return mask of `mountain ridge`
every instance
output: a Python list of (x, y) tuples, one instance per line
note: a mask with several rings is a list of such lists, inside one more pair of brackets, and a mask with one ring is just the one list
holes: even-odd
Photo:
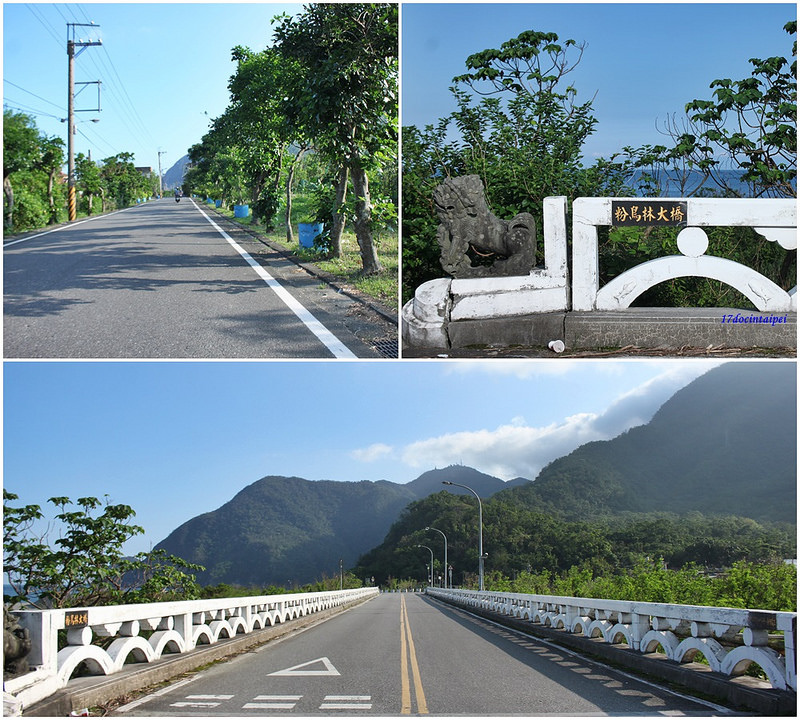
[(247, 486), (221, 507), (185, 522), (156, 546), (207, 568), (198, 578), (201, 583), (300, 584), (338, 573), (340, 560), (348, 568), (362, 555), (382, 542), (390, 528), (410, 503), (444, 491), (455, 494), (471, 494), (465, 489), (442, 485), (442, 480), (471, 486), (483, 499), (501, 493), (517, 503), (578, 521), (600, 515), (657, 512), (729, 514), (779, 522), (796, 523), (796, 407), (785, 399), (797, 397), (795, 363), (729, 363), (708, 371), (665, 401), (647, 424), (633, 428), (611, 440), (590, 442), (547, 465), (533, 481), (521, 477), (507, 482), (460, 464), (427, 471), (405, 485), (384, 480), (347, 482), (266, 476)]

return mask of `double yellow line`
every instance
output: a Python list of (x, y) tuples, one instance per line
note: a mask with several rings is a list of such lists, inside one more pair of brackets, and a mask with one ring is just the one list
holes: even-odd
[(413, 676), (414, 690), (417, 707), (417, 714), (429, 714), (422, 684), (407, 612), (405, 596), (401, 593), (401, 609), (400, 616), (401, 638), (401, 714), (411, 714), (411, 690), (409, 678), (409, 667)]

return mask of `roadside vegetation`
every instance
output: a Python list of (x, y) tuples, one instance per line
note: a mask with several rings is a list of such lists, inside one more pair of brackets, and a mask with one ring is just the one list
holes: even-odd
[[(234, 217), (233, 205), (223, 204), (214, 210), (286, 251), (298, 262), (311, 263), (339, 282), (353, 287), (393, 312), (397, 310), (399, 253), (396, 208), (394, 201), (378, 207), (375, 203), (372, 225), (374, 244), (381, 270), (370, 274), (364, 274), (361, 252), (352, 224), (353, 210), (352, 200), (346, 200), (340, 212), (347, 218), (340, 237), (338, 257), (330, 248), (330, 226), (326, 230), (325, 221), (330, 205), (324, 191), (322, 169), (315, 155), (307, 155), (298, 163), (291, 213), (291, 234), (287, 233), (285, 227), (276, 228), (275, 222), (251, 215), (241, 218)], [(299, 240), (299, 223), (315, 224), (321, 216), (322, 233), (314, 237), (310, 246), (301, 246)], [(386, 193), (396, 196), (396, 174), (393, 170), (378, 177), (378, 188), (385, 188)], [(277, 208), (276, 217), (285, 218), (287, 213), (287, 200), (282, 198)], [(204, 197), (196, 200), (202, 204)]]
[[(47, 137), (38, 130), (34, 118), (24, 113), (3, 109), (4, 234), (9, 235), (68, 221), (66, 202), (67, 192), (66, 179), (62, 171), (66, 159), (64, 141), (57, 137)], [(77, 216), (83, 217), (123, 208), (157, 195), (159, 186), (157, 175), (145, 176), (134, 167), (132, 154), (123, 152), (97, 162), (81, 153), (76, 153), (75, 162), (78, 193)]]
[[(543, 198), (561, 194), (568, 198), (600, 196), (681, 197), (705, 196), (770, 198), (796, 197), (796, 41), (788, 54), (750, 60), (751, 76), (740, 80), (718, 79), (711, 82), (712, 99), (693, 99), (663, 126), (664, 145), (626, 146), (609, 158), (601, 158), (589, 165), (582, 156), (582, 146), (598, 125), (590, 100), (581, 102), (569, 75), (581, 61), (591, 62), (588, 48), (572, 39), (561, 41), (555, 33), (526, 31), (502, 44), (499, 50), (487, 49), (466, 58), (466, 73), (453, 79), (452, 93), (458, 109), (431, 126), (403, 128), (403, 302), (409, 300), (420, 283), (442, 276), (436, 239), (437, 218), (432, 203), (433, 190), (445, 177), (478, 174), (483, 181), (489, 206), (498, 217), (509, 218), (519, 212), (533, 213), (541, 236)], [(710, 228), (712, 254), (748, 264), (787, 290), (796, 284), (796, 255), (755, 234), (750, 228)], [(599, 228), (601, 284), (633, 266), (674, 251), (676, 228)], [(674, 280), (657, 286), (637, 300), (640, 305), (751, 307), (747, 298), (716, 281), (695, 278)], [(795, 20), (784, 27), (788, 35), (796, 35)]]
[[(281, 237), (289, 248), (297, 245), (298, 222), (322, 224), (315, 241), (315, 259), (343, 260), (330, 266), (351, 274), (353, 238), (357, 246), (360, 276), (391, 274), (381, 257), (391, 257), (392, 243), (382, 241), (397, 231), (397, 74), (398, 10), (395, 4), (350, 4), (309, 4), (301, 15), (276, 17), (273, 45), (260, 53), (238, 45), (231, 52), (238, 69), (229, 81), (230, 103), (224, 113), (212, 121), (210, 130), (188, 152), (193, 165), (186, 173), (183, 191), (220, 202), (223, 208), (246, 205), (252, 225)], [(353, 237), (345, 243), (344, 231), (348, 227)], [(392, 263), (396, 274), (396, 251)]]

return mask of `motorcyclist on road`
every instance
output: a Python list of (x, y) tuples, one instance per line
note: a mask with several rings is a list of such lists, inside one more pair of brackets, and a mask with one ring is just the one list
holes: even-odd
[(182, 195), (182, 191), (180, 187), (176, 187), (174, 191), (174, 195), (177, 203), (178, 201), (179, 203), (180, 198)]

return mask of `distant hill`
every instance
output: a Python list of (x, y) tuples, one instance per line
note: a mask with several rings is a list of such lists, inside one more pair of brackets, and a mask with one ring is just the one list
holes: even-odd
[(179, 186), (183, 183), (183, 178), (186, 167), (190, 164), (189, 155), (185, 155), (164, 173), (162, 181), (163, 188), (166, 190), (171, 190)]
[[(437, 501), (436, 493), (471, 494), (457, 487), (441, 485), (444, 480), (471, 486), (482, 498), (497, 497), (509, 507), (524, 509), (578, 523), (588, 519), (638, 513), (729, 515), (764, 522), (796, 523), (796, 363), (780, 362), (732, 362), (711, 370), (672, 396), (646, 425), (632, 429), (612, 440), (587, 444), (544, 468), (534, 482), (519, 477), (508, 483), (474, 469), (458, 465), (429, 471), (405, 485), (385, 481), (339, 482), (268, 476), (246, 487), (220, 508), (196, 517), (177, 528), (156, 547), (207, 567), (198, 579), (204, 584), (302, 584), (337, 574), (340, 559), (351, 568), (358, 558), (382, 543), (410, 503), (430, 497), (423, 525), (436, 524), (438, 510), (459, 513), (470, 504)], [(468, 520), (453, 520), (457, 528)]]
[(605, 514), (663, 511), (678, 513), (733, 514), (761, 521), (796, 522), (796, 490), (797, 472), (796, 367), (794, 362), (733, 362), (714, 368), (679, 391), (660, 408), (648, 424), (634, 428), (611, 440), (588, 443), (545, 467), (531, 485), (504, 491), (526, 506), (548, 509), (578, 519)]
[[(304, 583), (338, 573), (339, 559), (349, 568), (362, 553), (380, 543), (391, 525), (410, 502), (444, 490), (443, 479), (467, 484), (485, 497), (509, 486), (501, 480), (462, 465), (425, 472), (415, 480), (403, 485), (386, 481), (358, 482), (310, 481), (295, 477), (267, 476), (246, 487), (220, 508), (187, 521), (156, 546), (207, 568), (199, 577), (201, 584), (232, 583), (253, 585)], [(468, 493), (460, 488), (449, 488), (455, 493)]]
[[(417, 499), (445, 490), (457, 494), (470, 495), (469, 491), (455, 486), (446, 487), (442, 483), (446, 481), (469, 486), (483, 498), (487, 498), (510, 485), (498, 478), (488, 475), (469, 467), (458, 465), (454, 465), (446, 468), (429, 471), (424, 473), (404, 486), (412, 491)], [(518, 479), (512, 483), (515, 485), (522, 479)]]

